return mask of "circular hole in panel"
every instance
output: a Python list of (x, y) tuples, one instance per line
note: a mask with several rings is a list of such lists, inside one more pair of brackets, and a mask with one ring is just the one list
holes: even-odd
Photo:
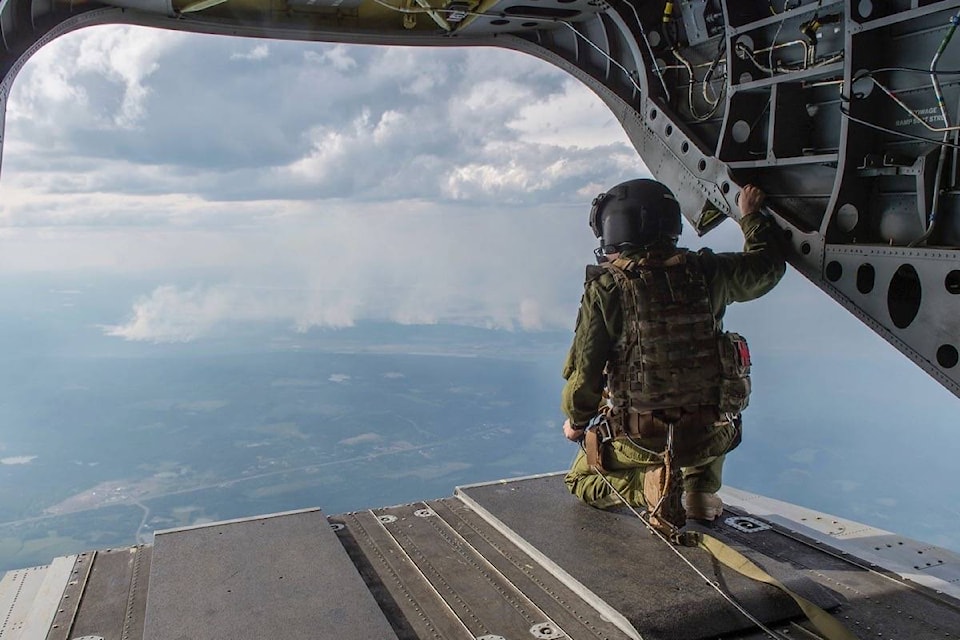
[(859, 213), (857, 208), (852, 204), (846, 203), (837, 210), (836, 217), (837, 226), (844, 232), (848, 232), (852, 231), (859, 221)]
[(793, 237), (793, 231), (790, 229), (784, 229), (783, 233), (784, 237), (787, 242), (791, 242)]
[(681, 144), (681, 152), (685, 154), (689, 151), (689, 143), (685, 141)]
[(730, 189), (730, 184), (726, 182), (725, 182), (721, 184), (721, 191), (724, 195), (725, 194), (729, 193)]
[(863, 294), (867, 294), (871, 292), (875, 285), (875, 270), (873, 266), (869, 264), (863, 264), (857, 269), (856, 285), (859, 292)]
[(673, 128), (672, 125), (667, 125), (665, 129), (665, 134), (667, 137), (671, 136), (673, 132)]
[(750, 124), (744, 120), (739, 120), (734, 123), (731, 129), (731, 134), (734, 141), (738, 143), (743, 143), (747, 141), (750, 136), (751, 130)]
[(937, 361), (940, 366), (946, 369), (956, 366), (960, 358), (960, 353), (954, 345), (945, 344), (940, 346), (937, 352)]
[(650, 121), (651, 120), (655, 120), (657, 117), (658, 113), (656, 109), (652, 109), (649, 114)]
[(522, 27), (529, 28), (538, 26), (538, 23), (534, 22), (525, 22), (521, 24)]
[(919, 311), (922, 295), (922, 289), (918, 273), (912, 265), (904, 264), (899, 267), (890, 282), (887, 294), (887, 300), (888, 310), (892, 321), (897, 328), (905, 329), (912, 323)]
[(832, 282), (837, 282), (842, 277), (843, 269), (841, 264), (836, 261), (830, 261), (825, 268), (825, 275), (828, 280)]
[(495, 19), (497, 20), (492, 20), (490, 24), (496, 26), (501, 26), (510, 24), (510, 20), (500, 19)]
[(698, 163), (698, 168), (701, 172), (705, 171), (707, 167), (707, 163), (705, 159), (701, 159)]
[(945, 287), (948, 292), (952, 294), (960, 294), (960, 270), (953, 270), (946, 275), (945, 282)]
[(753, 75), (749, 72), (742, 72), (739, 77), (739, 84), (746, 84), (753, 81)]
[(873, 4), (871, 0), (860, 0), (857, 6), (857, 11), (862, 20), (871, 16), (873, 12)]
[(805, 255), (809, 255), (811, 251), (811, 245), (807, 242), (803, 242), (801, 245), (800, 249), (802, 254)]

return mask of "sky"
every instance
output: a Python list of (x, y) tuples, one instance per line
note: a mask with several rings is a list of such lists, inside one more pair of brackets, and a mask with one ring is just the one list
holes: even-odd
[[(570, 77), (536, 58), (494, 49), (418, 49), (291, 43), (175, 33), (136, 27), (100, 26), (68, 34), (42, 49), (20, 72), (9, 101), (0, 186), (0, 278), (67, 275), (123, 276), (142, 284), (138, 293), (119, 301), (125, 310), (99, 329), (118, 340), (182, 344), (209, 339), (236, 323), (284, 323), (300, 331), (377, 319), (412, 324), (452, 323), (520, 331), (572, 330), (583, 277), (595, 241), (586, 223), (591, 198), (615, 183), (649, 174), (618, 124), (600, 100)], [(773, 364), (755, 383), (758, 394), (774, 387), (791, 418), (825, 426), (854, 416), (867, 429), (855, 437), (895, 440), (904, 420), (920, 420), (931, 442), (959, 442), (952, 426), (958, 400), (792, 270), (775, 291), (759, 301), (730, 309), (727, 326), (748, 336), (755, 353), (769, 355)], [(702, 240), (685, 231), (683, 243), (735, 251), (743, 240), (736, 225), (728, 222)], [(826, 445), (805, 441), (793, 454), (799, 468)]]

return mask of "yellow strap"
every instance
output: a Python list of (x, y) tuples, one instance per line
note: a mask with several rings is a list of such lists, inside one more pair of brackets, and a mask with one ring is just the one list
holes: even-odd
[(835, 618), (812, 602), (793, 592), (742, 554), (719, 540), (707, 534), (703, 534), (700, 546), (709, 552), (712, 556), (725, 565), (747, 577), (773, 586), (781, 590), (793, 599), (817, 630), (828, 640), (857, 640), (857, 637)]

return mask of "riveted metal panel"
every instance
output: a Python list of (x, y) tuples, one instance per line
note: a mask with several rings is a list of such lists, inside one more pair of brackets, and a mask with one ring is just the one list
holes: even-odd
[(305, 511), (192, 528), (183, 531), (171, 530), (156, 534), (151, 568), (144, 639), (199, 638), (206, 640), (236, 640), (242, 638), (282, 638), (286, 640), (326, 638), (365, 640), (393, 639), (397, 638), (320, 510)]
[(136, 546), (122, 549), (110, 549), (97, 552), (86, 568), (80, 567), (70, 584), (81, 588), (81, 594), (76, 597), (80, 606), (72, 613), (66, 610), (58, 615), (57, 628), (52, 628), (47, 640), (75, 640), (79, 637), (94, 637), (106, 640), (138, 640), (142, 639), (150, 562), (152, 548), (148, 546)]
[(9, 640), (18, 637), (37, 594), (48, 570), (48, 566), (42, 566), (7, 572), (0, 581), (0, 640)]
[[(32, 594), (29, 610), (18, 609), (23, 617), (16, 632), (11, 633), (10, 637), (19, 640), (44, 640), (63, 598), (65, 589), (70, 579), (76, 556), (57, 557), (46, 569), (39, 585)], [(26, 581), (31, 582), (34, 576), (29, 576)], [(25, 595), (22, 591), (21, 597)], [(1, 632), (0, 637), (4, 637)]]
[[(652, 535), (632, 514), (603, 511), (588, 507), (567, 492), (560, 475), (522, 481), (458, 489), (458, 494), (477, 512), (495, 522), (515, 541), (520, 541), (526, 550), (570, 584), (577, 584), (579, 593), (589, 594), (621, 614), (642, 636), (696, 640), (750, 630), (752, 625), (719, 596), (714, 589), (681, 562), (670, 548)], [(699, 549), (679, 549), (680, 553), (707, 575), (716, 580), (757, 618), (767, 623), (796, 617), (798, 611), (792, 601), (776, 589), (747, 579), (732, 571), (714, 564), (708, 553)], [(827, 607), (835, 606), (838, 602), (798, 573), (792, 576), (776, 576), (783, 581), (796, 581), (806, 596)], [(681, 610), (684, 616), (672, 615)]]

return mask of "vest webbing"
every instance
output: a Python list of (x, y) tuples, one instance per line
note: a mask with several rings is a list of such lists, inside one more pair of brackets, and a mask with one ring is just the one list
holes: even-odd
[(608, 388), (615, 413), (645, 413), (650, 411), (719, 403), (721, 370), (717, 341), (717, 324), (714, 318), (704, 275), (695, 257), (685, 251), (662, 257), (647, 256), (637, 260), (620, 259), (605, 264), (620, 290), (623, 316), (623, 330), (609, 363)]

